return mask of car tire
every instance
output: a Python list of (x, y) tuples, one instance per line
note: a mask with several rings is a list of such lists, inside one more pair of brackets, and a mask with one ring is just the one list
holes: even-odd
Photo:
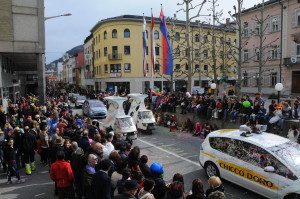
[(204, 166), (205, 170), (205, 172), (208, 178), (210, 178), (212, 176), (216, 176), (220, 177), (219, 169), (218, 168), (214, 163), (209, 161), (210, 162), (206, 162)]
[(284, 199), (300, 199), (300, 195), (295, 193), (291, 193), (293, 194), (290, 194), (284, 197)]

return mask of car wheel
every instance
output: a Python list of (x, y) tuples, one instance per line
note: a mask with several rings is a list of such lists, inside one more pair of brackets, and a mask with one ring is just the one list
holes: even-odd
[(204, 167), (205, 169), (206, 174), (209, 179), (211, 176), (220, 176), (219, 170), (218, 169), (216, 165), (212, 162), (206, 162)]
[(284, 199), (300, 199), (300, 195), (295, 193), (291, 193), (293, 194), (290, 194), (284, 197)]

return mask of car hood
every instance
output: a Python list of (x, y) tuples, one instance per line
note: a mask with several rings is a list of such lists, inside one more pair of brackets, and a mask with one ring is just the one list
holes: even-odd
[(77, 100), (77, 103), (84, 103), (85, 100)]
[(90, 110), (96, 112), (107, 112), (106, 108), (104, 107), (90, 107)]

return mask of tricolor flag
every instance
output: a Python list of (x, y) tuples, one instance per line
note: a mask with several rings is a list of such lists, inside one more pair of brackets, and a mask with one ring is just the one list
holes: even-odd
[(155, 69), (156, 55), (155, 48), (154, 33), (154, 18), (151, 10), (151, 54), (152, 70), (154, 75), (155, 73)]
[(147, 75), (148, 66), (147, 59), (147, 40), (146, 25), (146, 21), (144, 16), (143, 19), (143, 73), (145, 78)]
[(168, 31), (167, 26), (163, 12), (163, 9), (161, 9), (160, 16), (160, 29), (162, 33), (162, 73), (168, 75), (172, 75), (173, 73), (173, 60), (172, 49), (168, 36)]

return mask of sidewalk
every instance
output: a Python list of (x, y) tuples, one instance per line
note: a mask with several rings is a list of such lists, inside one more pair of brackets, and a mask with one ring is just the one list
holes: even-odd
[[(25, 169), (23, 168), (19, 170), (21, 179), (25, 179), (25, 182), (21, 184), (13, 184), (7, 185), (6, 173), (0, 173), (0, 198), (3, 199), (51, 199), (58, 198), (54, 196), (54, 182), (50, 179), (49, 172), (49, 167), (45, 167), (41, 165), (39, 165), (39, 161), (40, 157), (36, 155), (37, 168), (36, 171), (33, 171), (33, 174), (29, 176), (25, 175)], [(13, 182), (17, 178), (12, 177)]]

